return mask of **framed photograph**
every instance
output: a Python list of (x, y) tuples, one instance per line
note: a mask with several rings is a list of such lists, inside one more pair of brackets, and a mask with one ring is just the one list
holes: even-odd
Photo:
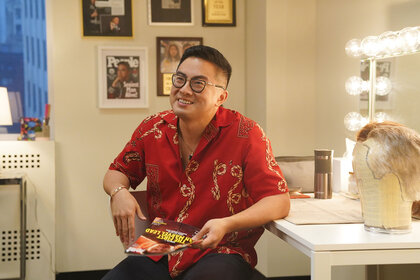
[(143, 47), (114, 47), (100, 46), (98, 49), (98, 98), (99, 108), (144, 108), (148, 107), (147, 87), (147, 49)]
[(202, 0), (202, 26), (236, 26), (236, 0)]
[(123, 37), (133, 37), (132, 22), (132, 0), (82, 0), (83, 25), (82, 23), (83, 31), (83, 36), (100, 36)]
[(172, 83), (172, 76), (176, 71), (176, 69), (183, 54), (186, 49), (192, 46), (199, 45), (203, 45), (203, 39), (200, 37), (157, 37), (156, 45), (157, 47), (157, 92), (157, 96), (169, 96), (171, 91)]
[(193, 12), (193, 0), (148, 0), (148, 21), (149, 25), (194, 25), (192, 10)]

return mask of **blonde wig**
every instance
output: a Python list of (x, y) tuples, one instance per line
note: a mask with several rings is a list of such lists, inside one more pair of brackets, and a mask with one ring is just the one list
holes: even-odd
[(410, 201), (420, 200), (420, 135), (415, 131), (398, 123), (388, 121), (380, 123), (376, 122), (368, 124), (359, 131), (357, 137), (357, 142), (364, 142), (368, 140), (376, 143), (371, 148), (368, 154), (368, 164), (375, 178), (379, 179), (390, 173), (396, 174), (400, 181), (404, 199)]

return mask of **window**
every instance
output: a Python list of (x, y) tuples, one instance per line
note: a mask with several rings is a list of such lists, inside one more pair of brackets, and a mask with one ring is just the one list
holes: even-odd
[(10, 0), (0, 1), (0, 11), (4, 11), (4, 15), (8, 20), (1, 21), (0, 28), (0, 34), (4, 34), (0, 39), (0, 86), (8, 89), (12, 112), (13, 122), (13, 126), (0, 126), (0, 134), (5, 133), (20, 133), (20, 117), (34, 117), (42, 119), (44, 112), (45, 104), (48, 103), (46, 37), (45, 8), (45, 0), (28, 0), (20, 1)]

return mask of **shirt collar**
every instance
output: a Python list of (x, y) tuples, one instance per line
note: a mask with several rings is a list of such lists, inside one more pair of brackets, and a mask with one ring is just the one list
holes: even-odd
[[(215, 115), (210, 123), (211, 124), (216, 128), (221, 127), (226, 127), (232, 124), (235, 118), (235, 111), (230, 110), (223, 107), (219, 107)], [(166, 112), (162, 114), (162, 118), (168, 123), (176, 126), (177, 125), (178, 117), (174, 114), (172, 110), (170, 111), (166, 111)]]

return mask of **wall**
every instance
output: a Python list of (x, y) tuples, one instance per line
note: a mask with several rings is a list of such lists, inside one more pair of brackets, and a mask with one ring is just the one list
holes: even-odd
[[(211, 45), (221, 50), (234, 66), (233, 74), (229, 89), (230, 95), (226, 106), (242, 112), (245, 108), (245, 52), (244, 17), (245, 9), (243, 1), (237, 1), (237, 27), (209, 28), (201, 27), (201, 5), (199, 1), (194, 1), (195, 25), (186, 27), (161, 27), (147, 25), (147, 0), (133, 0), (134, 37), (129, 39), (89, 38), (82, 38), (81, 1), (58, 1), (46, 0), (51, 14), (49, 41), (52, 45), (50, 52), (51, 93), (53, 97), (53, 115), (55, 126), (55, 138), (57, 151), (57, 272), (77, 271), (99, 269), (109, 269), (123, 258), (123, 250), (114, 232), (108, 205), (109, 201), (102, 188), (102, 178), (109, 164), (125, 144), (140, 121), (150, 114), (170, 108), (168, 97), (156, 97), (156, 58), (156, 50), (155, 41), (157, 36), (186, 36), (203, 37), (205, 44)], [(144, 46), (148, 48), (148, 89), (150, 106), (146, 109), (97, 109), (97, 47), (102, 45), (125, 46)]]
[(267, 63), (266, 67), (267, 75), (267, 133), (272, 143), (274, 155), (313, 155), (315, 136), (315, 115), (316, 111), (315, 102), (315, 69), (316, 39), (315, 34), (316, 0), (284, 0), (280, 1), (270, 0), (267, 7)]
[(247, 116), (259, 123), (265, 131), (267, 127), (267, 116), (266, 112), (267, 102), (266, 85), (267, 81), (266, 64), (267, 55), (266, 52), (267, 36), (266, 31), (266, 1), (248, 0), (246, 7), (246, 22), (245, 20), (246, 29), (246, 100), (245, 100)]
[[(314, 132), (315, 108), (315, 21), (316, 1), (298, 0), (248, 0), (246, 8), (246, 32), (247, 84), (246, 107), (247, 115), (262, 125), (271, 141), (274, 155), (309, 155), (313, 153), (315, 137)], [(269, 277), (279, 276), (304, 275), (310, 274), (310, 263), (307, 257), (270, 233), (266, 231), (256, 246), (259, 258), (257, 269)]]

